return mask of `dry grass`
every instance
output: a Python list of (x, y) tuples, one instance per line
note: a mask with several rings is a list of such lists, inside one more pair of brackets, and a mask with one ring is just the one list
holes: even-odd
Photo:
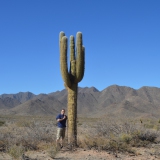
[(47, 148), (50, 144), (54, 145), (56, 145), (52, 143), (55, 141), (56, 127), (54, 121), (55, 123), (55, 118), (53, 117), (35, 117), (37, 118), (29, 117), (7, 117), (3, 117), (3, 122), (5, 119), (5, 125), (1, 126), (0, 133), (0, 151), (7, 152), (14, 158), (17, 159), (22, 156), (23, 153), (29, 150), (37, 150)]
[[(118, 120), (111, 118), (113, 119), (106, 119), (100, 120), (89, 125), (85, 124), (84, 123), (83, 129), (79, 138), (79, 146), (83, 148), (92, 149), (94, 149), (100, 151), (104, 150), (108, 151), (112, 151), (115, 155), (118, 152), (125, 152), (132, 153), (136, 154), (134, 149), (132, 148), (135, 147), (146, 147), (150, 144), (158, 142), (156, 141), (159, 136), (159, 130), (155, 129), (155, 127), (149, 128), (145, 126), (151, 122), (145, 122), (146, 124), (145, 125), (137, 122), (136, 120), (127, 120), (129, 119), (122, 120), (118, 119)], [(159, 122), (155, 122), (155, 126), (159, 125)]]

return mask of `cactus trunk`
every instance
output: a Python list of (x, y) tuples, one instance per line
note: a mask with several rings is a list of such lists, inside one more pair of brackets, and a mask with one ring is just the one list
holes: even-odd
[(68, 143), (71, 144), (77, 145), (77, 88), (78, 84), (76, 83), (74, 83), (71, 88), (68, 88)]
[(59, 38), (60, 50), (60, 64), (62, 77), (65, 84), (65, 86), (68, 92), (68, 143), (76, 146), (77, 144), (77, 99), (78, 81), (79, 83), (82, 79), (84, 75), (84, 65), (85, 49), (83, 45), (82, 44), (82, 33), (78, 32), (77, 35), (76, 54), (75, 53), (75, 46), (74, 37), (72, 36), (70, 36), (70, 69), (68, 72), (67, 57), (67, 38), (64, 33), (65, 32), (60, 32)]

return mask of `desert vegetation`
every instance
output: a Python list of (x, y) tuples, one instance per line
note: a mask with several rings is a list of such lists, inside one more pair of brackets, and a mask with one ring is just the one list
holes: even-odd
[[(160, 125), (159, 120), (143, 119), (123, 119), (110, 117), (100, 118), (92, 118), (78, 117), (77, 123), (78, 129), (78, 135), (77, 142), (78, 148), (81, 148), (85, 150), (94, 150), (98, 152), (109, 152), (117, 157), (118, 153), (127, 154), (133, 154), (137, 156), (141, 153), (136, 149), (143, 147), (148, 148), (154, 145), (159, 144), (159, 139)], [(54, 158), (59, 151), (56, 147), (55, 143), (56, 133), (56, 124), (55, 117), (49, 116), (39, 116), (35, 117), (29, 116), (0, 116), (0, 150), (1, 154), (6, 153), (14, 159), (25, 159), (24, 156), (29, 157), (31, 151), (42, 151), (46, 153), (50, 158)], [(66, 138), (66, 144), (65, 146), (69, 151), (74, 152), (75, 148), (72, 144), (68, 144)], [(158, 158), (160, 155), (157, 148), (156, 150), (152, 150), (151, 154), (155, 154)]]
[(155, 124), (156, 128), (152, 127), (151, 128), (145, 127), (149, 125), (149, 123), (140, 124), (140, 122), (136, 122), (136, 120), (126, 120), (128, 119), (116, 120), (112, 118), (110, 119), (105, 118), (107, 119), (101, 119), (97, 122), (93, 123), (92, 126), (88, 127), (89, 126), (83, 127), (87, 129), (83, 131), (83, 135), (82, 140), (79, 141), (79, 145), (84, 148), (93, 149), (100, 151), (104, 150), (106, 151), (110, 151), (114, 154), (116, 155), (118, 151), (119, 152), (125, 152), (137, 154), (135, 150), (132, 148), (139, 147), (147, 147), (151, 144), (153, 143), (157, 143), (157, 139), (159, 135), (159, 126), (158, 122)]
[[(47, 150), (51, 155), (51, 150), (52, 148), (54, 152), (56, 128), (55, 119), (55, 117), (37, 117), (25, 116), (27, 117), (16, 116), (12, 117), (8, 116), (1, 116), (2, 122), (6, 122), (0, 127), (0, 151), (3, 152), (7, 153), (12, 157), (15, 159), (20, 159), (23, 155), (24, 153), (28, 151), (39, 150)], [(52, 154), (51, 156), (53, 156), (53, 153)]]

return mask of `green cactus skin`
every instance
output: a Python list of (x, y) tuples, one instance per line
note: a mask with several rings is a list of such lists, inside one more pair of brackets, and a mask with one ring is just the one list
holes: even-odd
[(66, 37), (64, 32), (60, 32), (59, 36), (60, 54), (60, 64), (61, 72), (64, 83), (65, 86), (68, 92), (68, 143), (70, 144), (77, 145), (77, 100), (78, 86), (78, 82), (80, 82), (83, 78), (84, 74), (85, 56), (85, 48), (82, 44), (82, 34), (81, 32), (77, 32), (76, 39), (76, 55), (75, 52), (75, 46), (74, 37), (72, 36), (70, 36), (70, 68), (68, 72), (67, 57), (67, 37)]

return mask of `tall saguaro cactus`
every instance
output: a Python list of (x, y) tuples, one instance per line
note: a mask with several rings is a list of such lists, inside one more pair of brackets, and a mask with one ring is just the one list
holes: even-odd
[(77, 32), (76, 39), (76, 52), (75, 49), (75, 44), (74, 37), (72, 36), (70, 36), (70, 68), (68, 71), (67, 56), (67, 37), (66, 37), (64, 32), (60, 32), (59, 38), (60, 52), (60, 65), (62, 77), (65, 84), (65, 86), (68, 91), (68, 142), (73, 144), (76, 145), (77, 143), (77, 101), (78, 85), (78, 81), (79, 83), (82, 79), (84, 75), (84, 71), (85, 55), (85, 49), (83, 45), (82, 44), (82, 34), (81, 32)]

